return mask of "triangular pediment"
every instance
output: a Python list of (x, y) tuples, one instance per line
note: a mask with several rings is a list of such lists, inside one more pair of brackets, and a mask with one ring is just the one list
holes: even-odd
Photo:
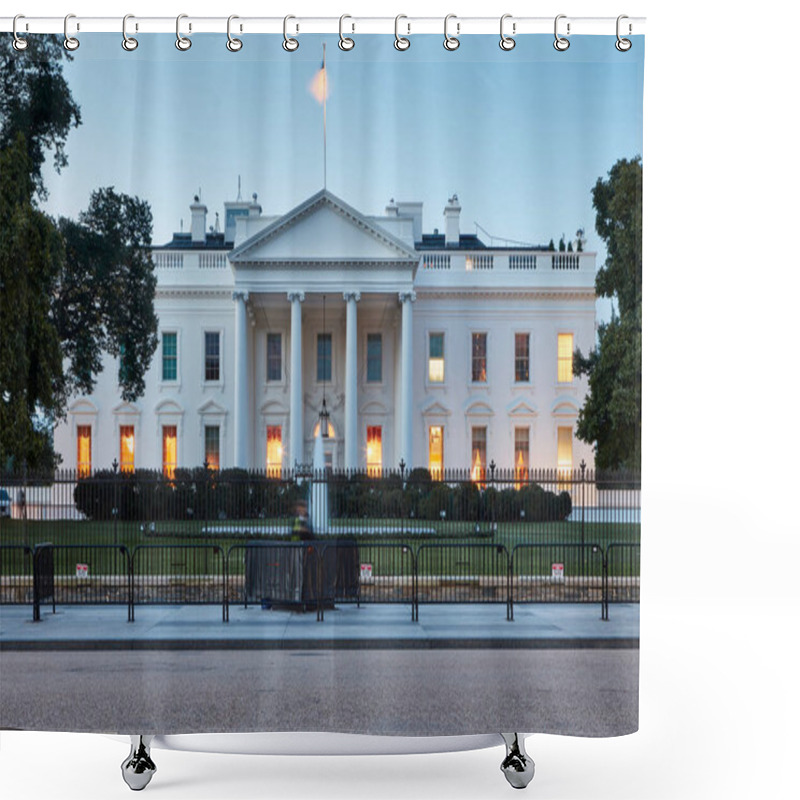
[(323, 190), (273, 222), (238, 246), (228, 256), (233, 267), (290, 263), (294, 264), (328, 262), (338, 264), (369, 264), (382, 263), (391, 264), (406, 263), (410, 269), (417, 263), (418, 258), (414, 249), (379, 226), (326, 190)]
[(197, 413), (201, 415), (224, 415), (227, 413), (226, 409), (210, 398), (197, 409)]
[(422, 415), (426, 417), (431, 416), (449, 416), (452, 412), (438, 401), (431, 401), (422, 411)]
[(507, 409), (509, 416), (515, 416), (519, 417), (524, 416), (533, 416), (537, 414), (537, 411), (535, 407), (530, 405), (522, 400), (520, 400)]

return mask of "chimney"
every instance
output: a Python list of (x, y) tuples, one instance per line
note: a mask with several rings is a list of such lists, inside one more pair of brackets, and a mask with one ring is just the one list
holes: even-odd
[(445, 222), (445, 245), (458, 245), (460, 241), (460, 214), (461, 208), (456, 193), (448, 201), (448, 203), (444, 210)]
[(207, 207), (200, 202), (199, 195), (194, 195), (194, 201), (190, 207), (191, 213), (191, 242), (205, 242), (205, 235)]

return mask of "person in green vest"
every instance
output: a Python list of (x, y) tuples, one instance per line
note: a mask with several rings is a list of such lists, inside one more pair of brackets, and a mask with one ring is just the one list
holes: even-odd
[(308, 506), (306, 501), (301, 499), (297, 502), (296, 511), (296, 515), (293, 526), (291, 540), (294, 541), (303, 541), (313, 539), (313, 534), (308, 516)]

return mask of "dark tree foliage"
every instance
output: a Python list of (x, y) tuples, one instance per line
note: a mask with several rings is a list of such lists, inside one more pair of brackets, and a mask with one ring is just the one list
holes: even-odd
[(28, 46), (24, 52), (18, 52), (8, 45), (0, 49), (0, 149), (4, 150), (14, 145), (18, 133), (22, 133), (25, 138), (31, 192), (42, 198), (47, 197), (41, 171), (48, 152), (52, 152), (54, 167), (59, 172), (67, 163), (65, 146), (69, 130), (81, 123), (80, 109), (73, 98), (62, 71), (64, 60), (71, 61), (73, 56), (64, 48), (62, 39), (55, 35), (37, 35), (28, 38)]
[(71, 392), (91, 392), (105, 352), (121, 358), (120, 383), (122, 398), (132, 401), (144, 391), (144, 376), (157, 344), (157, 323), (153, 307), (156, 281), (150, 251), (152, 220), (148, 203), (105, 188), (96, 191), (77, 222), (61, 219), (58, 224), (37, 209), (37, 200), (47, 197), (41, 170), (50, 153), (57, 172), (67, 164), (65, 146), (70, 129), (80, 124), (80, 112), (62, 72), (64, 60), (72, 60), (58, 36), (30, 36), (27, 50), (21, 54), (6, 46), (0, 53), (0, 359), (0, 469), (52, 469), (56, 459), (49, 433), (55, 420), (63, 416)]
[(588, 376), (589, 392), (578, 419), (577, 436), (583, 441), (594, 443), (597, 469), (640, 469), (641, 464), (642, 240), (642, 167), (640, 157), (618, 161), (610, 170), (608, 180), (598, 179), (593, 191), (593, 204), (597, 212), (595, 229), (607, 245), (608, 258), (596, 277), (597, 295), (615, 298), (619, 309), (610, 322), (601, 326), (598, 333), (598, 346), (585, 358), (578, 349), (574, 358), (574, 373)]
[(57, 229), (50, 218), (33, 207), (30, 200), (33, 181), (27, 147), (23, 136), (19, 134), (10, 146), (0, 151), (0, 468), (19, 466), (24, 462), (47, 469), (54, 464), (48, 428), (65, 403), (66, 393), (59, 337), (51, 315), (51, 304), (64, 263), (63, 245)]
[(88, 210), (81, 213), (79, 223), (61, 218), (59, 227), (64, 240), (69, 268), (65, 271), (53, 312), (70, 366), (68, 375), (70, 390), (90, 394), (100, 369), (102, 353), (107, 352), (120, 359), (118, 378), (123, 400), (133, 401), (144, 392), (145, 374), (157, 346), (157, 320), (153, 307), (156, 279), (150, 254), (152, 215), (148, 204), (140, 199), (117, 193), (110, 187), (93, 191)]

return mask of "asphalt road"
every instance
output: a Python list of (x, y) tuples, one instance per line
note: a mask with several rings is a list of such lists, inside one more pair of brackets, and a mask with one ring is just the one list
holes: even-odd
[(33, 730), (121, 733), (176, 733), (252, 731), (327, 731), (397, 735), (452, 735), (493, 732), (502, 730), (602, 736), (633, 732), (638, 726), (638, 649), (528, 650), (470, 650), (171, 651), (167, 650), (2, 652), (0, 656), (0, 727)]

